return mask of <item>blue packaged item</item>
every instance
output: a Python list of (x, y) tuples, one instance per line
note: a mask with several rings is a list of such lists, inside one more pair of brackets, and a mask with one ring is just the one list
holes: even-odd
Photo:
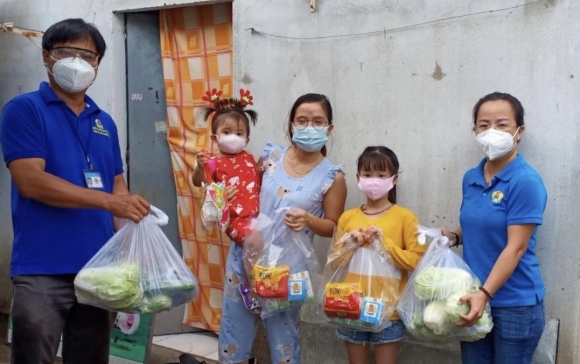
[(306, 281), (305, 279), (290, 279), (288, 282), (288, 301), (305, 301), (308, 295)]
[(382, 301), (373, 299), (374, 298), (366, 297), (363, 300), (362, 308), (359, 320), (363, 322), (377, 325), (381, 323), (383, 307), (384, 305)]

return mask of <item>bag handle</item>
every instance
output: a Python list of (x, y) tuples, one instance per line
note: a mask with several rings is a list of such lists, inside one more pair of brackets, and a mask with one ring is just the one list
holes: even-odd
[(436, 228), (428, 228), (421, 225), (417, 225), (418, 232), (419, 236), (418, 239), (419, 245), (424, 245), (426, 242), (426, 235), (432, 238), (434, 243), (444, 246), (449, 247), (449, 240), (446, 236), (442, 235), (441, 230)]
[(169, 219), (168, 215), (158, 208), (152, 205), (150, 205), (150, 210), (149, 214), (147, 218), (150, 222), (155, 223), (160, 226), (163, 226), (168, 224)]

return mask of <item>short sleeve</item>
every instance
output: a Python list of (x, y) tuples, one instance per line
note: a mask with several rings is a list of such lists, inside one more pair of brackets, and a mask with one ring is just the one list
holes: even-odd
[(26, 103), (12, 100), (4, 107), (0, 121), (0, 144), (1, 144), (5, 162), (7, 166), (14, 160), (26, 158), (46, 158), (46, 151), (42, 128), (40, 122), (34, 111), (32, 106)]
[(546, 206), (547, 198), (546, 190), (540, 176), (529, 174), (523, 176), (516, 181), (514, 187), (510, 189), (507, 206), (508, 207), (507, 220), (507, 226), (525, 224), (542, 224), (543, 220), (543, 214)]
[(330, 188), (334, 182), (335, 179), (338, 172), (342, 172), (344, 167), (344, 165), (332, 165), (329, 169), (326, 178), (325, 182), (322, 188), (322, 193), (325, 194)]

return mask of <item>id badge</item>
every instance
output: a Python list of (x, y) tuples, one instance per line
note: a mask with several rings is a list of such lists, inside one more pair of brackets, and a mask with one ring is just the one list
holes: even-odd
[(86, 170), (84, 172), (85, 182), (88, 188), (97, 189), (101, 189), (104, 187), (102, 179), (100, 173), (96, 171), (92, 171)]

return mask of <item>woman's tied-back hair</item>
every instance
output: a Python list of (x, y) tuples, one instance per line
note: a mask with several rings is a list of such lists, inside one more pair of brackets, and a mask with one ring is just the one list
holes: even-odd
[(247, 131), (248, 138), (250, 134), (250, 124), (255, 125), (257, 121), (257, 112), (253, 110), (247, 110), (245, 109), (247, 105), (253, 105), (253, 96), (251, 95), (249, 90), (240, 89), (240, 99), (234, 98), (221, 98), (222, 92), (214, 88), (210, 91), (207, 91), (205, 96), (203, 96), (203, 100), (210, 102), (213, 106), (203, 108), (204, 119), (207, 120), (213, 115), (213, 119), (211, 127), (212, 134), (216, 133), (219, 126), (228, 119), (235, 121), (238, 125), (242, 122), (245, 126)]
[[(384, 146), (368, 146), (357, 159), (357, 173), (360, 174), (362, 170), (375, 171), (389, 171), (391, 176), (395, 175), (399, 173), (399, 162), (395, 153), (390, 149)], [(388, 192), (388, 200), (395, 205), (396, 201), (396, 185)]]
[[(301, 96), (297, 99), (293, 105), (289, 114), (288, 133), (291, 141), (293, 136), (292, 129), (292, 124), (295, 118), (297, 109), (301, 105), (305, 103), (319, 103), (325, 111), (329, 124), (332, 125), (333, 116), (332, 109), (329, 99), (325, 95), (313, 93), (309, 93)], [(325, 156), (327, 155), (327, 149), (324, 145), (320, 152)]]

